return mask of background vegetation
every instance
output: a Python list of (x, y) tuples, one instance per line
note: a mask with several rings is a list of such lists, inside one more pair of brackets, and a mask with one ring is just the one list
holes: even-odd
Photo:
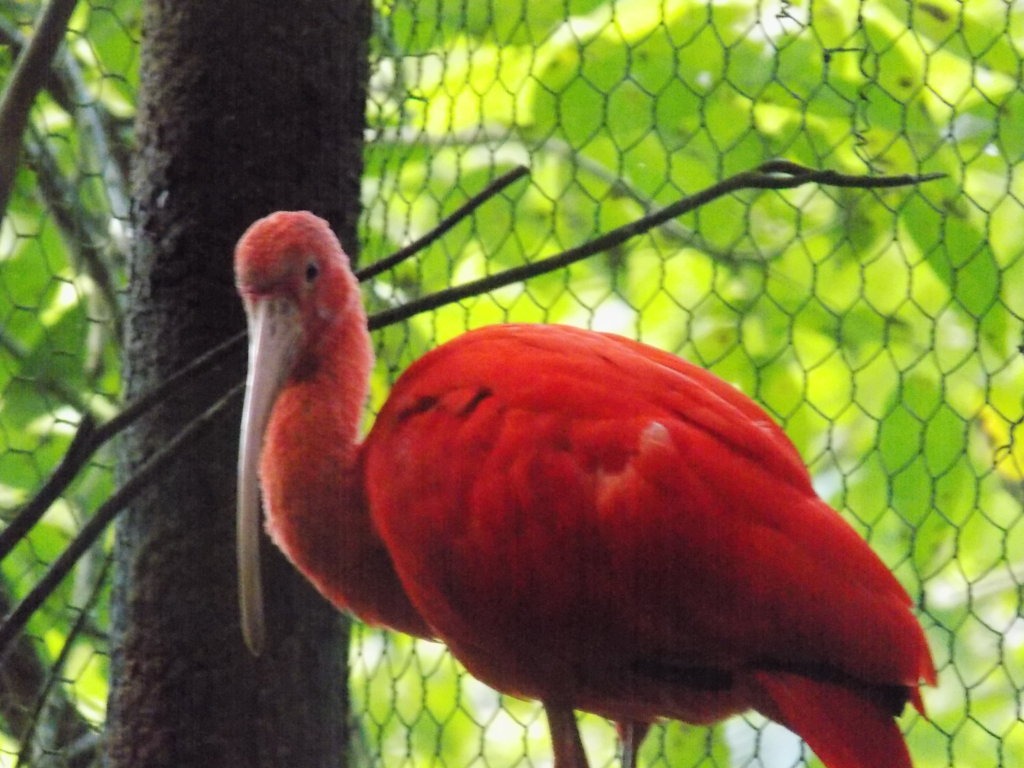
[[(380, 332), (372, 405), (380, 405), (395, 374), (420, 353), (470, 327), (509, 320), (567, 323), (623, 333), (700, 362), (756, 398), (782, 423), (811, 467), (817, 489), (856, 525), (917, 600), (940, 670), (940, 686), (925, 693), (931, 721), (909, 714), (903, 721), (917, 765), (1024, 766), (1020, 695), (1024, 682), (1024, 532), (1021, 520), (1024, 450), (1014, 434), (1024, 415), (1024, 174), (1024, 6), (999, 0), (728, 2), (551, 0), (394, 2), (377, 5), (362, 224), (362, 262), (369, 263), (424, 233), (498, 174), (520, 163), (532, 172), (413, 261), (377, 277), (365, 290), (370, 309), (378, 309), (565, 249), (733, 174), (777, 157), (850, 173), (946, 172), (947, 178), (915, 188), (873, 192), (816, 188), (736, 194), (613, 251), (566, 270), (429, 313)], [(120, 408), (119, 322), (131, 232), (127, 184), (139, 39), (137, 2), (80, 3), (24, 139), (23, 159), (0, 233), (0, 508), (11, 517), (52, 472), (85, 414), (106, 420)], [(385, 764), (508, 765), (549, 759), (544, 721), (536, 705), (503, 698), (466, 676), (441, 647), (361, 629), (352, 647), (353, 725), (362, 762)], [(48, 753), (93, 755), (105, 720), (108, 538), (92, 549), (29, 624), (28, 636), (0, 669), (0, 765), (44, 764)], [(782, 729), (748, 716), (709, 730), (672, 725), (653, 734), (642, 757), (648, 764), (716, 765), (793, 765), (806, 751)], [(111, 453), (101, 453), (1, 566), (0, 603), (16, 604), (114, 487)], [(0, 74), (6, 75), (39, 10), (35, 2), (0, 1)], [(612, 760), (611, 728), (591, 717), (584, 732), (595, 766)]]

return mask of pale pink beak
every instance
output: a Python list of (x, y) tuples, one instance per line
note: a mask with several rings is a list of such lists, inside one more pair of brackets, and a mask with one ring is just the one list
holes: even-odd
[(249, 363), (240, 434), (237, 498), (237, 553), (241, 623), (245, 641), (253, 655), (259, 655), (264, 647), (265, 631), (259, 548), (260, 514), (259, 468), (264, 433), (275, 401), (290, 371), (301, 330), (299, 315), (293, 302), (277, 297), (265, 297), (246, 301), (249, 336)]

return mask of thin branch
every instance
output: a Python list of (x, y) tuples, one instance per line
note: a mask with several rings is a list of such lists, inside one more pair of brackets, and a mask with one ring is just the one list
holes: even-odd
[[(65, 52), (56, 56), (43, 86), (58, 105), (69, 115), (76, 114), (81, 116), (86, 128), (82, 134), (89, 137), (93, 146), (94, 161), (98, 163), (107, 195), (110, 201), (111, 215), (125, 220), (129, 207), (128, 185), (125, 181), (129, 175), (127, 155), (114, 149), (121, 143), (117, 137), (120, 126), (130, 125), (131, 120), (115, 118), (108, 110), (97, 107), (102, 103), (90, 93), (78, 62), (70, 53)], [(16, 26), (5, 17), (0, 17), (0, 44), (9, 46), (15, 55), (19, 55), (26, 45), (25, 39)]]
[(31, 107), (38, 93), (47, 82), (52, 61), (64, 37), (70, 16), (78, 0), (50, 0), (40, 17), (34, 36), (18, 58), (0, 103), (0, 212), (5, 212), (16, 174), (23, 135)]
[(119, 414), (100, 426), (87, 414), (83, 419), (69, 447), (57, 468), (43, 486), (16, 514), (0, 534), (0, 562), (4, 559), (16, 545), (41, 518), (50, 506), (70, 484), (101, 446), (154, 407), (162, 403), (170, 393), (187, 381), (224, 362), (226, 357), (244, 348), (247, 336), (246, 332), (242, 332), (203, 353), (152, 390), (124, 408)]
[(181, 448), (206, 429), (227, 405), (242, 394), (245, 382), (239, 382), (201, 414), (193, 419), (180, 430), (159, 450), (143, 463), (121, 488), (102, 504), (39, 581), (0, 626), (0, 665), (13, 641), (18, 636), (30, 618), (46, 598), (52, 593), (82, 555), (98, 538), (118, 513), (134, 500), (157, 474), (178, 457)]
[(881, 188), (891, 188), (918, 184), (946, 177), (943, 171), (917, 175), (907, 174), (887, 176), (850, 175), (827, 169), (821, 170), (811, 169), (791, 161), (778, 159), (764, 163), (754, 171), (739, 174), (732, 179), (748, 176), (758, 177), (740, 187), (784, 189), (791, 188), (811, 182), (827, 186), (868, 189)]
[(422, 250), (437, 240), (481, 205), (518, 179), (528, 174), (530, 170), (525, 166), (519, 166), (499, 177), (423, 236), (397, 251), (393, 254), (375, 263), (356, 271), (355, 275), (359, 281), (363, 282), (376, 275), (393, 267)]
[(668, 220), (689, 212), (723, 196), (747, 189), (789, 189), (811, 183), (840, 187), (871, 188), (886, 188), (918, 184), (943, 177), (942, 173), (918, 175), (878, 176), (847, 175), (828, 170), (818, 171), (787, 161), (778, 160), (766, 163), (754, 170), (739, 173), (664, 208), (559, 254), (417, 299), (402, 306), (382, 311), (370, 316), (370, 329), (387, 326), (423, 312), (428, 311), (571, 265), (588, 257), (613, 248), (636, 236), (647, 232)]
[(44, 485), (28, 503), (14, 516), (10, 522), (0, 533), (0, 561), (2, 561), (24, 537), (61, 493), (74, 479), (81, 468), (92, 454), (91, 448), (94, 442), (95, 422), (91, 415), (87, 413), (83, 417), (76, 432), (56, 469)]
[[(578, 152), (567, 141), (549, 137), (538, 146), (538, 150), (551, 152), (560, 155), (568, 162), (592, 175), (607, 185), (613, 195), (630, 199), (640, 206), (646, 216), (656, 209), (656, 202), (633, 187), (625, 177), (617, 174), (607, 167), (603, 163)], [(736, 251), (724, 252), (697, 231), (675, 220), (669, 220), (662, 223), (661, 234), (670, 242), (682, 243), (700, 250), (718, 261), (731, 264), (746, 261), (761, 263), (773, 257)]]
[[(54, 100), (64, 111), (69, 113), (73, 111), (75, 104), (75, 100), (71, 95), (72, 89), (66, 80), (62, 78), (58, 69), (59, 56), (51, 65), (51, 69), (43, 86)], [(11, 57), (18, 58), (29, 42), (21, 32), (18, 25), (7, 15), (0, 14), (0, 45), (8, 46)], [(6, 5), (10, 7), (9, 1)]]
[(64, 237), (65, 245), (72, 255), (77, 267), (88, 275), (103, 297), (103, 304), (114, 320), (115, 333), (120, 334), (121, 321), (116, 287), (106, 255), (96, 244), (106, 239), (106, 221), (110, 219), (108, 213), (102, 221), (86, 210), (60, 169), (44, 138), (33, 126), (29, 132), (31, 136), (24, 146), (29, 162), (35, 172), (39, 190), (46, 206)]

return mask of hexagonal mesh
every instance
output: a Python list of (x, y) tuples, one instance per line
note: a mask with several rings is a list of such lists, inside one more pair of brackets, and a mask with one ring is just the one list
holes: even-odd
[[(428, 313), (380, 332), (372, 408), (379, 408), (395, 375), (414, 357), (470, 327), (511, 320), (564, 323), (623, 333), (707, 366), (764, 405), (799, 447), (820, 493), (856, 526), (917, 601), (940, 673), (940, 686), (925, 693), (930, 720), (908, 713), (901, 721), (917, 765), (1024, 766), (1024, 732), (1019, 707), (1024, 674), (1022, 489), (1024, 461), (1017, 428), (1024, 416), (1024, 245), (1024, 131), (1024, 6), (996, 0), (962, 3), (842, 2), (530, 0), (414, 3), (395, 0), (376, 6), (364, 184), (363, 263), (373, 262), (424, 233), (500, 173), (522, 163), (531, 171), (414, 259), (375, 278), (365, 293), (370, 309), (380, 309), (561, 251), (773, 157), (856, 175), (943, 172), (946, 178), (915, 187), (871, 191), (817, 186), (734, 194), (575, 266)], [(92, 1), (76, 9), (50, 75), (32, 110), (0, 237), (0, 509), (9, 524), (58, 467), (86, 415), (102, 423), (120, 409), (119, 320), (130, 226), (127, 172), (140, 36), (137, 3)], [(442, 647), (358, 626), (352, 647), (353, 753), (356, 765), (506, 766), (543, 763), (551, 758), (545, 721), (537, 705), (500, 696), (468, 676)], [(91, 546), (31, 619), (0, 665), (0, 765), (92, 765), (99, 759), (106, 696), (109, 535)], [(13, 535), (1, 569), (0, 602), (6, 614), (24, 597), (115, 486), (107, 447), (94, 456), (30, 532)], [(647, 765), (817, 765), (799, 739), (753, 715), (708, 729), (673, 724), (655, 729), (640, 757)], [(0, 2), (0, 71), (6, 79), (40, 12), (35, 3)], [(595, 767), (615, 760), (614, 731), (587, 715), (583, 735)]]

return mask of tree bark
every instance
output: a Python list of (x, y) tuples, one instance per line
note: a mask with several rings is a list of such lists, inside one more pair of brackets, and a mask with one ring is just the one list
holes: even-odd
[[(128, 398), (144, 392), (199, 353), (240, 330), (245, 323), (232, 278), (232, 247), (249, 222), (276, 209), (308, 209), (330, 220), (351, 255), (356, 248), (370, 22), (370, 0), (224, 0), (146, 0), (134, 183), (135, 241), (126, 310), (125, 377)], [(111, 693), (108, 716), (107, 763), (113, 767), (341, 766), (345, 764), (347, 627), (339, 615), (264, 541), (269, 648), (258, 661), (245, 650), (239, 631), (234, 553), (234, 482), (240, 408), (236, 406), (122, 516), (117, 530), (115, 591), (112, 604)], [(243, 374), (244, 361), (236, 358), (192, 385), (139, 425), (123, 441), (121, 468), (123, 477)]]

